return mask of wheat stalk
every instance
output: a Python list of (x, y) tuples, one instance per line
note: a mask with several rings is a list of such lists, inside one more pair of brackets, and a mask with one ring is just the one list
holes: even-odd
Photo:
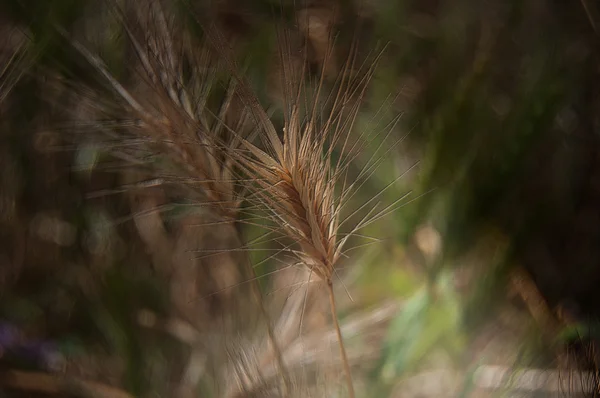
[[(233, 112), (231, 108), (237, 89), (235, 82), (230, 82), (225, 98), (217, 112), (210, 111), (206, 105), (214, 73), (219, 68), (218, 61), (206, 46), (198, 44), (185, 35), (176, 35), (172, 20), (159, 1), (155, 0), (149, 3), (148, 13), (144, 13), (145, 8), (135, 7), (136, 17), (132, 20), (114, 3), (110, 8), (123, 27), (140, 65), (134, 69), (142, 84), (151, 92), (152, 96), (141, 96), (121, 83), (113, 76), (104, 63), (83, 44), (72, 38), (61, 28), (56, 27), (71, 43), (76, 50), (94, 67), (126, 106), (128, 116), (137, 121), (129, 131), (142, 140), (144, 145), (157, 147), (180, 167), (187, 179), (176, 178), (177, 182), (192, 181), (195, 191), (203, 194), (202, 206), (211, 206), (217, 224), (226, 224), (239, 244), (238, 232), (235, 226), (241, 201), (239, 187), (232, 170), (232, 159), (222, 157), (224, 147), (229, 151), (236, 150), (244, 139), (250, 138), (241, 132), (246, 128), (247, 115), (244, 110), (235, 115), (232, 123), (227, 123)], [(252, 294), (267, 325), (267, 335), (283, 381), (284, 396), (288, 396), (291, 388), (289, 379), (256, 279), (251, 277)], [(185, 85), (182, 70), (182, 57), (196, 62), (194, 76)], [(242, 261), (253, 276), (254, 270), (247, 261)], [(96, 96), (92, 102), (97, 110), (101, 103)], [(143, 31), (146, 37), (139, 38), (139, 31)]]
[[(349, 397), (355, 397), (352, 375), (337, 315), (333, 284), (336, 266), (343, 254), (343, 248), (351, 234), (341, 237), (340, 228), (341, 211), (357, 182), (348, 184), (346, 174), (349, 161), (360, 149), (360, 144), (350, 145), (348, 132), (352, 129), (360, 104), (376, 63), (372, 63), (362, 78), (352, 78), (356, 54), (351, 52), (342, 71), (337, 93), (333, 99), (331, 110), (323, 121), (317, 109), (318, 98), (323, 86), (323, 76), (318, 84), (315, 97), (310, 100), (314, 105), (308, 107), (306, 116), (301, 116), (302, 97), (305, 69), (291, 68), (285, 31), (280, 44), (283, 69), (282, 77), (285, 103), (283, 137), (281, 138), (247, 83), (241, 75), (233, 57), (228, 55), (228, 47), (217, 31), (208, 29), (211, 39), (240, 85), (239, 95), (248, 106), (262, 130), (262, 148), (241, 137), (243, 150), (229, 152), (244, 175), (252, 177), (254, 184), (251, 188), (256, 196), (255, 202), (262, 205), (270, 220), (274, 220), (299, 249), (292, 250), (299, 263), (326, 284), (329, 296), (330, 309), (338, 341)], [(351, 232), (355, 231), (382, 215), (373, 216), (371, 211)], [(336, 147), (348, 154), (346, 158), (334, 161), (333, 154)], [(374, 165), (370, 164), (361, 171), (359, 178), (367, 175)], [(341, 185), (341, 194), (336, 190)], [(358, 97), (358, 101), (351, 100)]]
[(321, 149), (309, 133), (299, 136), (301, 132), (297, 109), (295, 110), (285, 130), (284, 141), (273, 141), (271, 149), (281, 146), (281, 156), (271, 156), (248, 142), (244, 142), (255, 158), (239, 154), (236, 158), (248, 174), (256, 175), (260, 193), (269, 211), (280, 222), (288, 236), (301, 248), (295, 252), (300, 262), (327, 284), (332, 315), (337, 334), (346, 375), (349, 394), (354, 398), (354, 392), (351, 373), (336, 313), (336, 307), (333, 289), (334, 268), (342, 253), (342, 247), (337, 236), (337, 229), (339, 213), (339, 204), (335, 202), (335, 179), (331, 172), (327, 159), (322, 157)]
[[(198, 67), (207, 69), (206, 76), (197, 79), (199, 87), (190, 88), (183, 85), (181, 65), (176, 64), (181, 57), (177, 57), (171, 52), (176, 45), (169, 31), (164, 13), (157, 0), (150, 3), (153, 16), (144, 19), (157, 19), (163, 23), (143, 23), (142, 15), (138, 17), (138, 22), (150, 36), (143, 45), (132, 31), (131, 22), (126, 20), (122, 12), (118, 8), (114, 11), (121, 20), (136, 55), (142, 65), (136, 70), (153, 95), (140, 98), (114, 78), (103, 62), (83, 45), (74, 39), (70, 39), (72, 44), (102, 76), (128, 107), (128, 115), (137, 121), (135, 128), (129, 129), (138, 137), (146, 140), (146, 145), (158, 147), (161, 152), (168, 154), (196, 186), (196, 190), (202, 192), (205, 198), (204, 203), (213, 206), (221, 218), (234, 220), (240, 202), (237, 198), (234, 181), (231, 176), (231, 167), (226, 160), (221, 161), (216, 140), (222, 121), (217, 118), (217, 122), (211, 124), (206, 120), (215, 119), (211, 114), (207, 114), (204, 106), (211, 84), (210, 74), (219, 67), (209, 57), (206, 47), (193, 51), (186, 45), (186, 55), (198, 63)], [(226, 99), (218, 116), (224, 116), (229, 110), (230, 101)], [(235, 87), (231, 86), (228, 91), (228, 99), (232, 97)], [(226, 144), (236, 146), (235, 140), (230, 140)], [(243, 124), (243, 114), (239, 117)], [(170, 66), (164, 71), (165, 65)]]

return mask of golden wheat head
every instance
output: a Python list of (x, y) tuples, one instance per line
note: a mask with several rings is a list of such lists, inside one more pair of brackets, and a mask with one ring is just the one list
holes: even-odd
[(297, 112), (285, 130), (281, 156), (272, 157), (247, 141), (246, 145), (259, 162), (246, 157), (238, 156), (247, 172), (256, 175), (262, 199), (274, 217), (280, 221), (287, 235), (300, 246), (300, 250), (296, 251), (300, 262), (322, 279), (328, 281), (332, 278), (333, 268), (339, 256), (340, 250), (337, 239), (336, 230), (338, 211), (334, 189), (335, 179), (330, 170), (328, 159), (323, 157), (319, 148), (316, 148), (310, 134), (302, 134), (297, 122)]

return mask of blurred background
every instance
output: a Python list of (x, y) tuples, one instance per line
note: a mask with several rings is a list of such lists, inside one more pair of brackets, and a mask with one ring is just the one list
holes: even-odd
[[(149, 138), (140, 117), (119, 87), (144, 107), (170, 121), (183, 110), (203, 108), (199, 123), (220, 131), (248, 129), (247, 112), (231, 91), (231, 72), (221, 67), (203, 29), (209, 21), (230, 43), (237, 65), (278, 127), (285, 88), (278, 77), (285, 65), (306, 62), (306, 84), (324, 79), (323, 97), (332, 94), (353, 53), (353, 72), (378, 61), (350, 135), (369, 142), (354, 161), (357, 170), (377, 158), (377, 167), (349, 204), (350, 210), (373, 198), (402, 205), (365, 229), (337, 270), (335, 282), (339, 316), (359, 397), (600, 396), (595, 348), (600, 301), (600, 10), (596, 0), (409, 0), (319, 1), (256, 0), (170, 1), (1, 0), (0, 15), (0, 396), (331, 397), (344, 397), (341, 367), (324, 288), (280, 255), (281, 242), (265, 239), (262, 223), (245, 222), (235, 227), (214, 221), (217, 210), (203, 204), (211, 192), (185, 164), (203, 156), (201, 145), (178, 154), (163, 138)], [(292, 391), (280, 392), (282, 373), (291, 378)], [(288, 48), (281, 57), (280, 30), (286, 31)], [(269, 334), (281, 346), (274, 351)], [(192, 94), (182, 100), (186, 84)], [(284, 372), (276, 357), (283, 356)]]

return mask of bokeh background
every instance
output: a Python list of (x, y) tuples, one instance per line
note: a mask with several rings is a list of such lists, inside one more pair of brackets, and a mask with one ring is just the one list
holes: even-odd
[(0, 4), (0, 351), (0, 394), (6, 397), (74, 394), (79, 396), (252, 397), (279, 396), (274, 385), (279, 373), (265, 336), (270, 324), (294, 379), (294, 396), (343, 396), (341, 370), (323, 288), (277, 255), (280, 242), (265, 239), (260, 225), (241, 224), (235, 233), (219, 223), (209, 223), (212, 210), (203, 205), (204, 193), (166, 148), (149, 148), (108, 81), (91, 60), (101, 60), (112, 78), (159, 110), (163, 102), (140, 75), (132, 36), (150, 57), (162, 50), (156, 43), (173, 31), (175, 56), (187, 45), (198, 49), (199, 58), (182, 60), (180, 76), (201, 76), (184, 83), (198, 87), (209, 119), (228, 103), (227, 123), (247, 128), (238, 120), (244, 106), (227, 96), (231, 77), (226, 68), (202, 74), (216, 55), (205, 47), (204, 25), (210, 20), (229, 42), (240, 69), (277, 125), (282, 102), (280, 30), (288, 32), (288, 63), (308, 61), (307, 84), (323, 77), (325, 91), (332, 91), (353, 48), (359, 65), (379, 60), (350, 135), (368, 139), (368, 144), (355, 160), (357, 171), (376, 156), (378, 167), (349, 205), (352, 209), (377, 195), (386, 204), (407, 196), (400, 207), (360, 233), (365, 237), (338, 267), (336, 284), (339, 312), (359, 397), (598, 396), (595, 322), (600, 312), (600, 8), (594, 0), (514, 0), (326, 1), (298, 2), (275, 0), (154, 1), (2, 0)]

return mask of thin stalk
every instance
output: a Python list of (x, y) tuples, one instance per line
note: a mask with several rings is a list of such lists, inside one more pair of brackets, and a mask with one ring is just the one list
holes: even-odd
[(329, 295), (330, 307), (334, 325), (336, 332), (343, 364), (348, 391), (350, 398), (355, 398), (354, 386), (349, 363), (338, 320), (332, 280), (330, 278), (327, 282), (327, 286)]

